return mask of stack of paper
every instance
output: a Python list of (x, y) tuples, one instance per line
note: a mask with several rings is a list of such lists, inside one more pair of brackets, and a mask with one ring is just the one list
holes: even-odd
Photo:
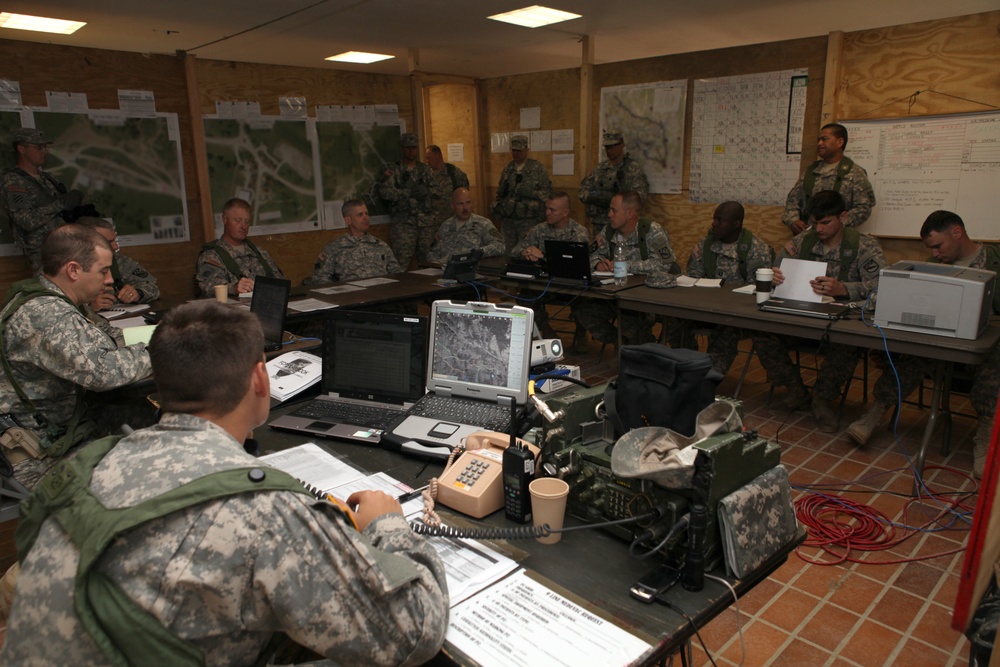
[(270, 384), (270, 396), (276, 400), (284, 401), (311, 386), (319, 382), (322, 376), (322, 361), (318, 356), (300, 351), (292, 351), (275, 358), (266, 363)]

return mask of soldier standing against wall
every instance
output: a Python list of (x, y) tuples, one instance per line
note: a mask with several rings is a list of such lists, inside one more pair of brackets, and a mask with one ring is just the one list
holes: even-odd
[(599, 163), (589, 175), (585, 177), (581, 183), (578, 195), (580, 199), (586, 206), (586, 213), (592, 225), (592, 234), (595, 236), (602, 231), (607, 223), (611, 199), (616, 194), (632, 191), (637, 193), (644, 202), (648, 195), (648, 180), (638, 162), (626, 154), (623, 137), (620, 132), (605, 132), (602, 137), (607, 159)]
[(418, 263), (425, 262), (427, 253), (433, 244), (436, 227), (432, 207), (432, 191), (435, 185), (434, 175), (430, 168), (417, 160), (419, 145), (418, 136), (413, 133), (404, 133), (401, 137), (401, 161), (387, 165), (378, 187), (378, 194), (389, 204), (392, 224), (391, 233), (392, 250), (403, 269), (407, 270), (415, 254)]
[(551, 189), (550, 179), (544, 167), (537, 161), (528, 157), (528, 138), (523, 135), (514, 135), (510, 140), (512, 159), (504, 168), (499, 181), (496, 200), (492, 208), (493, 218), (501, 224), (505, 245), (505, 250), (509, 253), (532, 227), (544, 220), (544, 205)]

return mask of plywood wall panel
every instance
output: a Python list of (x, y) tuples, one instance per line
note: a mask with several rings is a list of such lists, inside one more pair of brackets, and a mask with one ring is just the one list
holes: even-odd
[[(579, 70), (571, 69), (481, 80), (480, 86), (486, 105), (485, 148), (487, 152), (487, 200), (491, 202), (495, 200), (498, 181), (504, 167), (511, 159), (510, 153), (489, 153), (489, 134), (496, 132), (520, 132), (520, 110), (524, 108), (541, 107), (541, 130), (573, 129), (575, 145), (579, 147), (579, 91), (580, 79)], [(584, 208), (577, 198), (578, 187), (583, 175), (552, 176), (552, 152), (531, 152), (528, 156), (539, 161), (549, 173), (554, 189), (567, 191), (571, 199), (571, 216), (581, 223), (585, 222)]]
[[(203, 114), (213, 114), (216, 100), (251, 100), (260, 102), (262, 114), (275, 115), (279, 113), (279, 97), (306, 97), (310, 116), (315, 116), (315, 105), (357, 105), (396, 104), (409, 130), (413, 129), (413, 114), (408, 77), (370, 74), (339, 70), (200, 60), (196, 68)], [(254, 241), (270, 252), (287, 277), (297, 284), (310, 275), (317, 256), (324, 245), (345, 232), (341, 230), (315, 231), (254, 237)], [(374, 235), (389, 241), (389, 225), (378, 225), (371, 228)]]
[[(194, 263), (201, 243), (201, 220), (199, 215), (197, 182), (193, 170), (194, 161), (190, 141), (191, 125), (188, 111), (183, 61), (177, 57), (58, 46), (11, 40), (0, 40), (0, 77), (20, 82), (23, 102), (30, 106), (47, 106), (45, 91), (78, 92), (87, 93), (89, 106), (94, 109), (118, 109), (118, 89), (148, 90), (155, 94), (157, 111), (178, 113), (188, 210), (193, 242), (186, 243), (127, 248), (127, 252), (158, 277), (165, 296), (172, 299), (190, 298)], [(22, 256), (0, 258), (0, 285), (4, 290), (11, 282), (28, 276), (27, 262)], [(3, 136), (0, 141), (8, 151), (9, 138)], [(59, 148), (56, 144), (52, 152), (58, 154)]]

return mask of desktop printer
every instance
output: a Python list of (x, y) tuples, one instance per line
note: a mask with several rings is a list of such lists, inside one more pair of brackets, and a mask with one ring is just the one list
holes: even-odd
[(881, 269), (874, 320), (881, 327), (973, 340), (983, 332), (987, 324), (996, 283), (996, 274), (991, 271), (927, 262), (901, 261)]

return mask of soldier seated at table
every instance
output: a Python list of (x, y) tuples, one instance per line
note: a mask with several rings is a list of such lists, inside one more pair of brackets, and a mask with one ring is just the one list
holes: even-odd
[[(686, 273), (691, 278), (704, 278), (721, 279), (725, 285), (740, 286), (753, 283), (757, 268), (771, 268), (774, 258), (774, 249), (744, 227), (744, 208), (738, 201), (728, 201), (721, 204), (715, 209), (712, 226), (707, 235), (693, 247), (688, 259)], [(737, 354), (738, 343), (742, 339), (748, 337), (749, 333), (740, 328), (697, 323), (697, 327), (711, 329), (707, 351), (712, 360), (714, 370), (725, 376)], [(666, 322), (670, 346), (698, 349), (698, 344), (691, 332), (692, 322), (670, 318)]]
[(305, 280), (306, 284), (315, 284), (365, 279), (399, 272), (403, 270), (388, 244), (369, 233), (370, 225), (370, 218), (366, 203), (356, 199), (350, 199), (344, 202), (341, 210), (346, 225), (347, 233), (327, 243), (318, 256), (314, 266), (312, 275)]

